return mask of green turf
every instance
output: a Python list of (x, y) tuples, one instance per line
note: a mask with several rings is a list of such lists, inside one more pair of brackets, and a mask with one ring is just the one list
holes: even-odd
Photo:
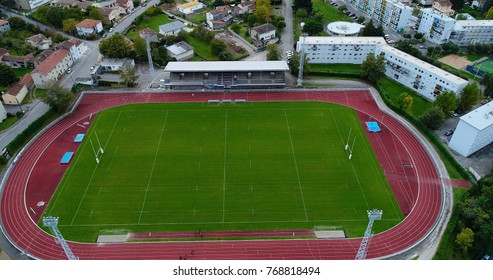
[(492, 74), (493, 74), (493, 60), (489, 59), (488, 59), (476, 65), (475, 67), (487, 73)]
[[(374, 231), (380, 232), (396, 225), (403, 217), (355, 113), (352, 109), (332, 104), (317, 102), (292, 102), (288, 103), (255, 103), (214, 105), (205, 103), (128, 105), (107, 110), (98, 114), (43, 215), (60, 216), (59, 228), (68, 240), (93, 241), (101, 231), (127, 230), (131, 232), (161, 231), (230, 230), (310, 229), (321, 226), (343, 227), (348, 236), (362, 236), (368, 223), (366, 210), (376, 208), (384, 210), (383, 220), (375, 222)], [(350, 128), (356, 139), (351, 162), (344, 148)], [(98, 138), (105, 151), (96, 165), (91, 143), (97, 148)]]

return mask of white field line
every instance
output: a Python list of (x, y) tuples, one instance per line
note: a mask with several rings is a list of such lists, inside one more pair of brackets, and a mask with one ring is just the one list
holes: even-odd
[(224, 224), (225, 218), (225, 201), (226, 181), (226, 171), (227, 151), (227, 111), (225, 111), (225, 124), (224, 143), (224, 158), (223, 177), (223, 199), (222, 221)]
[(154, 171), (156, 161), (160, 146), (162, 138), (164, 132), (168, 114), (168, 111), (166, 111), (166, 114), (163, 123), (160, 136), (156, 150), (148, 181), (142, 205), (140, 212), (138, 223), (139, 224), (140, 224), (142, 216), (146, 201), (146, 199), (148, 192), (153, 173), (153, 169)]
[(289, 124), (286, 110), (284, 110), (287, 127), (290, 141), (292, 151), (294, 162), (295, 167), (297, 176), (298, 184), (301, 196), (302, 202), (304, 208), (305, 220), (308, 221), (307, 211), (306, 209), (303, 192), (300, 179), (299, 172), (297, 164), (296, 156), (295, 155), (294, 148), (290, 131), (290, 127)]

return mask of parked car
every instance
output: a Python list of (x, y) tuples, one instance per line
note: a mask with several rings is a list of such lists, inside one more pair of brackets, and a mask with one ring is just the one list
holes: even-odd
[(454, 130), (450, 129), (451, 130), (447, 130), (445, 133), (445, 137), (446, 135), (447, 137), (452, 135), (454, 132)]
[(114, 30), (112, 26), (109, 30), (109, 33), (114, 32), (112, 31)]
[(70, 74), (72, 71), (72, 69), (70, 68), (67, 69), (67, 74)]

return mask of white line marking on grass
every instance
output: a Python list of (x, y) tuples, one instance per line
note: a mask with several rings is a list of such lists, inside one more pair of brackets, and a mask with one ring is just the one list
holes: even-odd
[(254, 188), (253, 190), (253, 185), (251, 183), (250, 188), (250, 189), (253, 194)]
[(223, 202), (222, 217), (222, 221), (224, 224), (225, 216), (225, 203), (226, 177), (226, 170), (227, 150), (227, 111), (225, 111), (225, 120), (224, 147), (224, 159), (223, 178)]
[(146, 199), (148, 192), (153, 173), (153, 169), (154, 171), (156, 161), (160, 146), (163, 134), (165, 130), (164, 128), (166, 124), (168, 113), (168, 111), (166, 111), (166, 114), (164, 119), (163, 124), (161, 131), (160, 137), (158, 141), (158, 143), (155, 154), (152, 166), (146, 189), (142, 206), (140, 212), (139, 221), (138, 219), (138, 224), (140, 224), (140, 223), (145, 205)]
[(252, 167), (252, 161), (250, 159), (250, 170)]
[(302, 200), (306, 221), (308, 221), (307, 211), (306, 208), (303, 193), (300, 178), (297, 164), (294, 148), (290, 131), (290, 127), (289, 124), (286, 110), (284, 110), (286, 122), (288, 130), (289, 137), (292, 150), (293, 157), (298, 181), (299, 188)]

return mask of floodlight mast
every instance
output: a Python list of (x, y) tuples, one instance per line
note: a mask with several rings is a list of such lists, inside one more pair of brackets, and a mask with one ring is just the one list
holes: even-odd
[(79, 259), (75, 256), (60, 232), (57, 227), (59, 217), (47, 216), (49, 217), (43, 217), (43, 222), (44, 226), (50, 227), (54, 234), (55, 234), (56, 242), (60, 244), (68, 259), (69, 260), (77, 260)]
[(358, 251), (355, 259), (358, 260), (362, 260), (366, 258), (367, 251), (371, 237), (373, 236), (372, 229), (373, 224), (375, 220), (381, 220), (383, 210), (374, 209), (373, 210), (369, 210), (367, 211), (369, 220), (368, 225)]
[[(300, 44), (299, 61), (299, 69), (297, 81), (297, 87), (302, 87), (303, 79), (303, 74), (304, 68), (303, 70), (304, 64), (304, 51), (303, 46), (304, 45)], [(305, 37), (309, 34), (303, 33), (301, 35), (303, 39)], [(301, 28), (303, 28), (304, 24), (305, 23), (301, 23)]]

